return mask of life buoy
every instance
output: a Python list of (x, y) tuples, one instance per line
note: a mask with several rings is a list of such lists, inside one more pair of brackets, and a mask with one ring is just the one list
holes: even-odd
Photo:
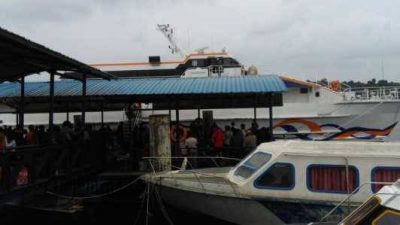
[[(183, 143), (186, 138), (187, 138), (188, 132), (186, 128), (184, 126), (180, 125), (178, 127), (179, 130), (182, 130), (181, 134), (180, 132), (179, 143)], [(172, 125), (171, 128), (170, 133), (170, 137), (171, 141), (176, 142), (176, 137), (177, 127), (176, 125)]]
[(339, 81), (337, 80), (333, 81), (332, 80), (329, 84), (329, 88), (332, 90), (337, 92), (338, 91), (339, 91), (341, 86)]
[(18, 174), (16, 181), (16, 185), (19, 186), (28, 184), (28, 169), (26, 167), (22, 167)]

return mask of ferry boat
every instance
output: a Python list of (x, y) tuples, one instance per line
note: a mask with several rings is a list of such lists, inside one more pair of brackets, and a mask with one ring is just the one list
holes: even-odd
[[(149, 174), (142, 178), (147, 182), (154, 185), (164, 202), (180, 209), (207, 215), (236, 224), (251, 225), (265, 224), (267, 221), (269, 225), (304, 224), (321, 220), (326, 214), (331, 213), (331, 219), (339, 222), (344, 214), (356, 208), (388, 182), (394, 182), (400, 179), (400, 143), (368, 142), (341, 141), (329, 142), (314, 142), (294, 140), (264, 143), (233, 167), (212, 168), (187, 170), (183, 169)], [(341, 203), (346, 202), (335, 209), (335, 205)]]
[[(373, 88), (353, 89), (349, 87), (342, 87), (338, 81), (333, 81), (327, 86), (297, 79), (291, 76), (281, 75), (282, 79), (288, 87), (288, 91), (283, 94), (283, 107), (274, 107), (273, 114), (274, 134), (279, 138), (298, 138), (308, 140), (374, 139), (378, 139), (388, 136), (399, 121), (400, 103), (400, 87)], [(133, 63), (123, 63), (93, 64), (93, 66), (120, 77), (135, 77), (142, 76), (151, 77), (158, 76), (183, 77), (209, 77), (232, 76), (263, 76), (257, 74), (257, 69), (253, 66), (246, 68), (236, 59), (225, 51), (217, 52), (207, 52), (203, 50), (189, 54), (181, 61), (163, 61), (157, 56), (149, 57), (149, 62)], [(240, 109), (212, 109), (214, 120), (221, 126), (230, 125), (231, 121), (235, 121), (237, 125), (244, 124), (248, 128), (255, 119), (260, 127), (268, 127), (269, 114), (266, 108)], [(199, 116), (198, 109), (180, 111), (180, 121), (184, 124), (188, 124)], [(168, 111), (144, 111), (142, 115), (146, 121), (151, 114), (168, 113)], [(142, 108), (151, 109), (152, 105), (142, 104)], [(211, 111), (211, 109), (200, 109), (200, 111)], [(171, 112), (172, 118), (175, 118), (175, 112)]]
[[(349, 87), (341, 87), (340, 81), (334, 81), (325, 86), (310, 82), (297, 79), (291, 76), (283, 75), (281, 77), (288, 87), (288, 91), (283, 94), (283, 107), (275, 107), (273, 112), (274, 116), (273, 127), (275, 136), (283, 138), (298, 138), (306, 140), (332, 140), (355, 139), (380, 139), (388, 136), (399, 121), (400, 103), (400, 87), (371, 88), (353, 89)], [(184, 51), (178, 46), (174, 36), (174, 29), (168, 24), (158, 24), (157, 29), (166, 37), (170, 44), (169, 48), (173, 54), (179, 53), (183, 60), (167, 61), (162, 61), (159, 56), (150, 56), (148, 62), (95, 64), (91, 65), (120, 77), (155, 76), (201, 77), (240, 76), (258, 75), (258, 69), (252, 65), (247, 68), (225, 50), (217, 52), (206, 52), (207, 47), (199, 49), (185, 56)], [(255, 119), (260, 127), (268, 127), (269, 112), (264, 108), (256, 109), (212, 109), (214, 120), (222, 127), (234, 121), (238, 124), (244, 124), (248, 128)], [(180, 114), (180, 121), (187, 124), (197, 118), (202, 111), (211, 111), (208, 109), (182, 110)], [(143, 114), (145, 121), (150, 114), (169, 113), (165, 111), (145, 111)], [(141, 106), (147, 109), (152, 108), (151, 104)], [(171, 112), (173, 119), (175, 112)]]

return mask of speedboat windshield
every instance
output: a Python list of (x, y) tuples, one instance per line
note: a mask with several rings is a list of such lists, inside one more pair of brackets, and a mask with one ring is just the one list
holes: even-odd
[(236, 176), (246, 179), (248, 178), (253, 174), (266, 163), (271, 159), (271, 155), (267, 153), (261, 152), (255, 152), (255, 153), (237, 168), (234, 174)]

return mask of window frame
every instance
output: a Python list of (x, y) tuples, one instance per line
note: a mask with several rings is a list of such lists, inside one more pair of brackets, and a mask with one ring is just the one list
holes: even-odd
[[(296, 171), (295, 167), (292, 163), (286, 162), (275, 162), (269, 167), (260, 175), (254, 180), (253, 184), (255, 188), (259, 189), (278, 190), (282, 190), (287, 191), (292, 190), (295, 188), (296, 184)], [(258, 182), (261, 178), (262, 177), (276, 165), (286, 165), (290, 167), (292, 174), (291, 173), (291, 178), (293, 182), (291, 186), (289, 187), (278, 187), (267, 185), (261, 185), (257, 184)]]
[[(327, 168), (340, 167), (346, 168), (346, 165), (338, 164), (311, 164), (307, 166), (306, 171), (306, 181), (307, 189), (311, 192), (320, 193), (339, 194), (350, 194), (346, 191), (347, 192), (339, 191), (333, 191), (313, 190), (311, 187), (311, 168), (314, 167), (323, 167)], [(356, 177), (354, 185), (355, 186), (355, 190), (359, 187), (360, 181), (359, 169), (356, 166), (352, 165), (348, 165), (349, 169), (354, 169), (355, 173), (355, 177)], [(350, 189), (350, 193), (355, 192), (353, 193), (357, 193), (360, 190), (355, 191)]]
[[(371, 182), (373, 182), (379, 182), (375, 180), (375, 175), (374, 177), (376, 170), (381, 169), (385, 170), (386, 169), (399, 169), (400, 171), (400, 167), (392, 166), (376, 166), (372, 168), (371, 173), (371, 179), (370, 177)], [(374, 190), (374, 186), (377, 184), (373, 184), (371, 183), (370, 188), (372, 193), (376, 193), (380, 190)]]
[[(273, 155), (265, 152), (257, 151), (250, 155), (249, 157), (244, 160), (242, 164), (236, 168), (233, 174), (234, 176), (239, 178), (243, 180), (246, 180), (250, 178), (261, 168), (271, 160), (272, 156)], [(269, 159), (258, 167), (259, 168), (252, 166), (254, 165), (250, 165), (248, 162), (252, 157), (256, 155), (257, 154), (264, 154), (268, 156), (269, 158)], [(237, 174), (237, 172), (242, 166), (252, 170), (252, 174), (246, 178), (241, 176)]]

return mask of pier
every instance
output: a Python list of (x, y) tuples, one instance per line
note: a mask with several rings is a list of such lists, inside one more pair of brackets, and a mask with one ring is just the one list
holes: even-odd
[[(251, 76), (231, 78), (162, 78), (118, 79), (108, 74), (5, 30), (0, 29), (0, 58), (4, 63), (0, 64), (0, 102), (10, 108), (1, 113), (15, 113), (17, 123), (14, 129), (3, 129), (3, 144), (0, 155), (1, 178), (0, 183), (0, 204), (23, 205), (43, 209), (66, 212), (66, 208), (57, 208), (57, 203), (50, 208), (33, 204), (38, 197), (40, 202), (50, 196), (60, 199), (81, 200), (97, 196), (102, 197), (128, 184), (143, 174), (143, 157), (153, 156), (148, 149), (149, 134), (140, 126), (147, 123), (141, 116), (142, 112), (149, 109), (137, 107), (141, 103), (152, 103), (152, 110), (166, 110), (171, 127), (167, 136), (171, 138), (171, 156), (176, 157), (172, 162), (174, 168), (181, 163), (184, 157), (181, 144), (187, 135), (185, 130), (181, 130), (180, 111), (188, 109), (198, 109), (198, 119), (201, 119), (200, 109), (227, 108), (254, 108), (254, 122), (257, 118), (256, 111), (257, 107), (268, 108), (265, 113), (269, 116), (269, 123), (261, 125), (269, 128), (265, 137), (273, 138), (272, 127), (273, 107), (283, 105), (281, 92), (287, 89), (278, 76)], [(104, 112), (125, 109), (128, 121), (122, 121), (114, 132), (104, 121)], [(27, 126), (24, 116), (28, 113), (48, 113), (48, 123), (38, 126)], [(49, 73), (49, 82), (26, 82), (25, 77), (35, 73)], [(201, 132), (209, 132), (212, 127), (212, 111), (203, 114), (204, 123), (201, 127)], [(101, 123), (96, 125), (86, 123), (87, 112), (98, 112), (101, 116)], [(55, 124), (54, 113), (65, 113), (66, 121), (62, 124)], [(210, 151), (206, 143), (203, 147), (199, 145), (199, 151)], [(225, 146), (224, 154), (228, 154), (235, 148)], [(71, 121), (70, 114), (74, 112), (81, 112)], [(15, 143), (10, 143), (12, 136)], [(47, 204), (54, 200), (46, 200)], [(56, 76), (62, 78), (57, 81)], [(112, 143), (116, 139), (118, 144)], [(7, 134), (10, 140), (6, 139)]]

